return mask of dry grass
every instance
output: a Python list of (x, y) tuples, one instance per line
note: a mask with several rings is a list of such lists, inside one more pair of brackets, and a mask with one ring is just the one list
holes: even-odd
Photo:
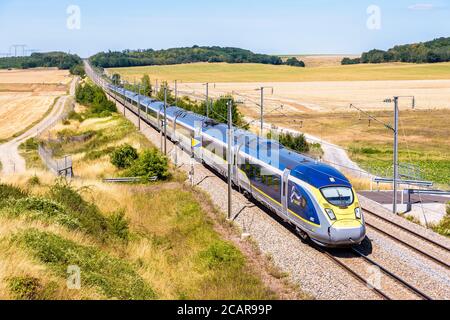
[(57, 96), (53, 95), (42, 95), (35, 96), (29, 93), (0, 93), (0, 140), (7, 140), (19, 132), (40, 120), (48, 111), (54, 103)]
[(57, 84), (61, 83), (64, 84), (68, 84), (71, 80), (68, 70), (61, 70), (50, 68), (47, 69), (43, 68), (35, 68), (37, 69), (15, 70), (0, 70), (0, 85), (5, 83), (10, 84)]

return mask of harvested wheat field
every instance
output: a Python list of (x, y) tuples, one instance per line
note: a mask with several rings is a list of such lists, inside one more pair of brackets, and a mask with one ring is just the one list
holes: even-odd
[(0, 70), (0, 141), (8, 140), (28, 128), (41, 119), (49, 112), (57, 97), (65, 94), (67, 90), (67, 84), (70, 79), (68, 71), (64, 71), (51, 69), (34, 69), (32, 70)]
[(47, 69), (39, 68), (34, 69), (18, 70), (0, 70), (0, 83), (14, 83), (16, 84), (21, 83), (30, 84), (34, 83), (47, 84), (68, 84), (71, 79), (67, 70), (60, 70), (51, 68)]
[[(326, 112), (348, 110), (350, 103), (364, 109), (371, 110), (392, 109), (391, 105), (384, 104), (382, 100), (395, 95), (415, 95), (417, 108), (421, 109), (450, 108), (450, 80), (399, 80), (395, 81), (344, 81), (322, 82), (305, 82), (233, 83), (218, 83), (210, 86), (209, 95), (218, 96), (228, 93), (232, 93), (246, 104), (241, 108), (246, 114), (255, 116), (259, 114), (259, 106), (260, 92), (255, 90), (262, 86), (268, 87), (265, 91), (265, 99), (266, 112), (283, 104), (285, 112)], [(204, 85), (200, 84), (185, 83), (178, 85), (183, 94), (193, 96), (199, 99), (204, 99)]]

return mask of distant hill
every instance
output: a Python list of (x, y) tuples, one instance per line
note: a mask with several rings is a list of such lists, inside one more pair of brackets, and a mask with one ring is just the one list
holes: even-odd
[(70, 69), (77, 65), (80, 65), (82, 62), (81, 58), (77, 55), (64, 53), (65, 52), (50, 52), (46, 53), (34, 53), (29, 56), (0, 58), (0, 69), (6, 69), (11, 68), (20, 69), (24, 69), (40, 67), (55, 67), (59, 69)]
[(132, 50), (127, 50), (120, 52), (101, 52), (89, 58), (94, 66), (105, 68), (139, 66), (164, 65), (169, 65), (190, 63), (203, 62), (250, 63), (256, 63), (278, 65), (287, 64), (295, 66), (301, 66), (301, 63), (292, 60), (285, 64), (280, 57), (276, 56), (261, 54), (256, 54), (248, 50), (237, 48), (212, 46), (214, 47), (206, 47), (192, 46), (194, 47), (174, 48), (163, 50), (155, 50), (151, 49), (130, 51)]
[(375, 49), (362, 54), (361, 58), (349, 59), (351, 58), (344, 58), (341, 64), (375, 63), (396, 62), (421, 63), (429, 63), (446, 62), (450, 61), (450, 37), (445, 38), (443, 37), (431, 41), (418, 43), (394, 46), (394, 47), (386, 51)]

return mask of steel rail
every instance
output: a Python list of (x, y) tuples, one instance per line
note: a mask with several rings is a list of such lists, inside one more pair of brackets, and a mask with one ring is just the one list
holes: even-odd
[(415, 294), (419, 296), (424, 300), (433, 300), (431, 297), (421, 291), (417, 288), (407, 282), (403, 279), (399, 277), (385, 268), (378, 263), (368, 257), (355, 248), (352, 248), (352, 251), (357, 255), (361, 257), (368, 262), (377, 267), (384, 273), (390, 277), (394, 279)]
[(374, 216), (379, 219), (384, 221), (394, 226), (414, 235), (415, 236), (432, 244), (433, 245), (438, 247), (446, 251), (450, 252), (450, 248), (440, 243), (416, 232), (408, 228), (394, 222), (374, 212), (364, 208), (362, 210)]

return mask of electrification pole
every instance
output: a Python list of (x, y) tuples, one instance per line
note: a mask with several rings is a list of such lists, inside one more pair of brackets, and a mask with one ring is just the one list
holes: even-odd
[(141, 113), (140, 96), (141, 84), (138, 84), (138, 129), (140, 132), (141, 128)]
[(164, 154), (167, 155), (167, 115), (166, 111), (167, 107), (167, 87), (165, 84), (164, 89)]
[(260, 135), (263, 136), (264, 122), (264, 87), (261, 87), (261, 98), (260, 105), (261, 103), (260, 116)]
[(174, 81), (175, 87), (174, 85), (175, 91), (175, 105), (177, 108), (178, 95), (177, 84), (177, 80)]
[(232, 163), (233, 165), (232, 146), (233, 135), (232, 128), (232, 102), (230, 99), (227, 103), (228, 111), (228, 158), (227, 156), (228, 162), (228, 212), (227, 217), (229, 221), (231, 219), (232, 211)]
[(255, 90), (260, 91), (260, 135), (263, 136), (264, 124), (264, 90), (267, 88), (268, 88), (272, 89), (272, 93), (273, 95), (273, 87), (259, 87), (261, 88)]
[(209, 83), (205, 83), (204, 85), (206, 86), (206, 116), (209, 117)]
[(397, 215), (397, 200), (398, 178), (398, 115), (399, 117), (398, 110), (398, 97), (394, 97), (394, 146), (393, 167), (393, 187), (394, 191), (393, 204), (393, 213)]

